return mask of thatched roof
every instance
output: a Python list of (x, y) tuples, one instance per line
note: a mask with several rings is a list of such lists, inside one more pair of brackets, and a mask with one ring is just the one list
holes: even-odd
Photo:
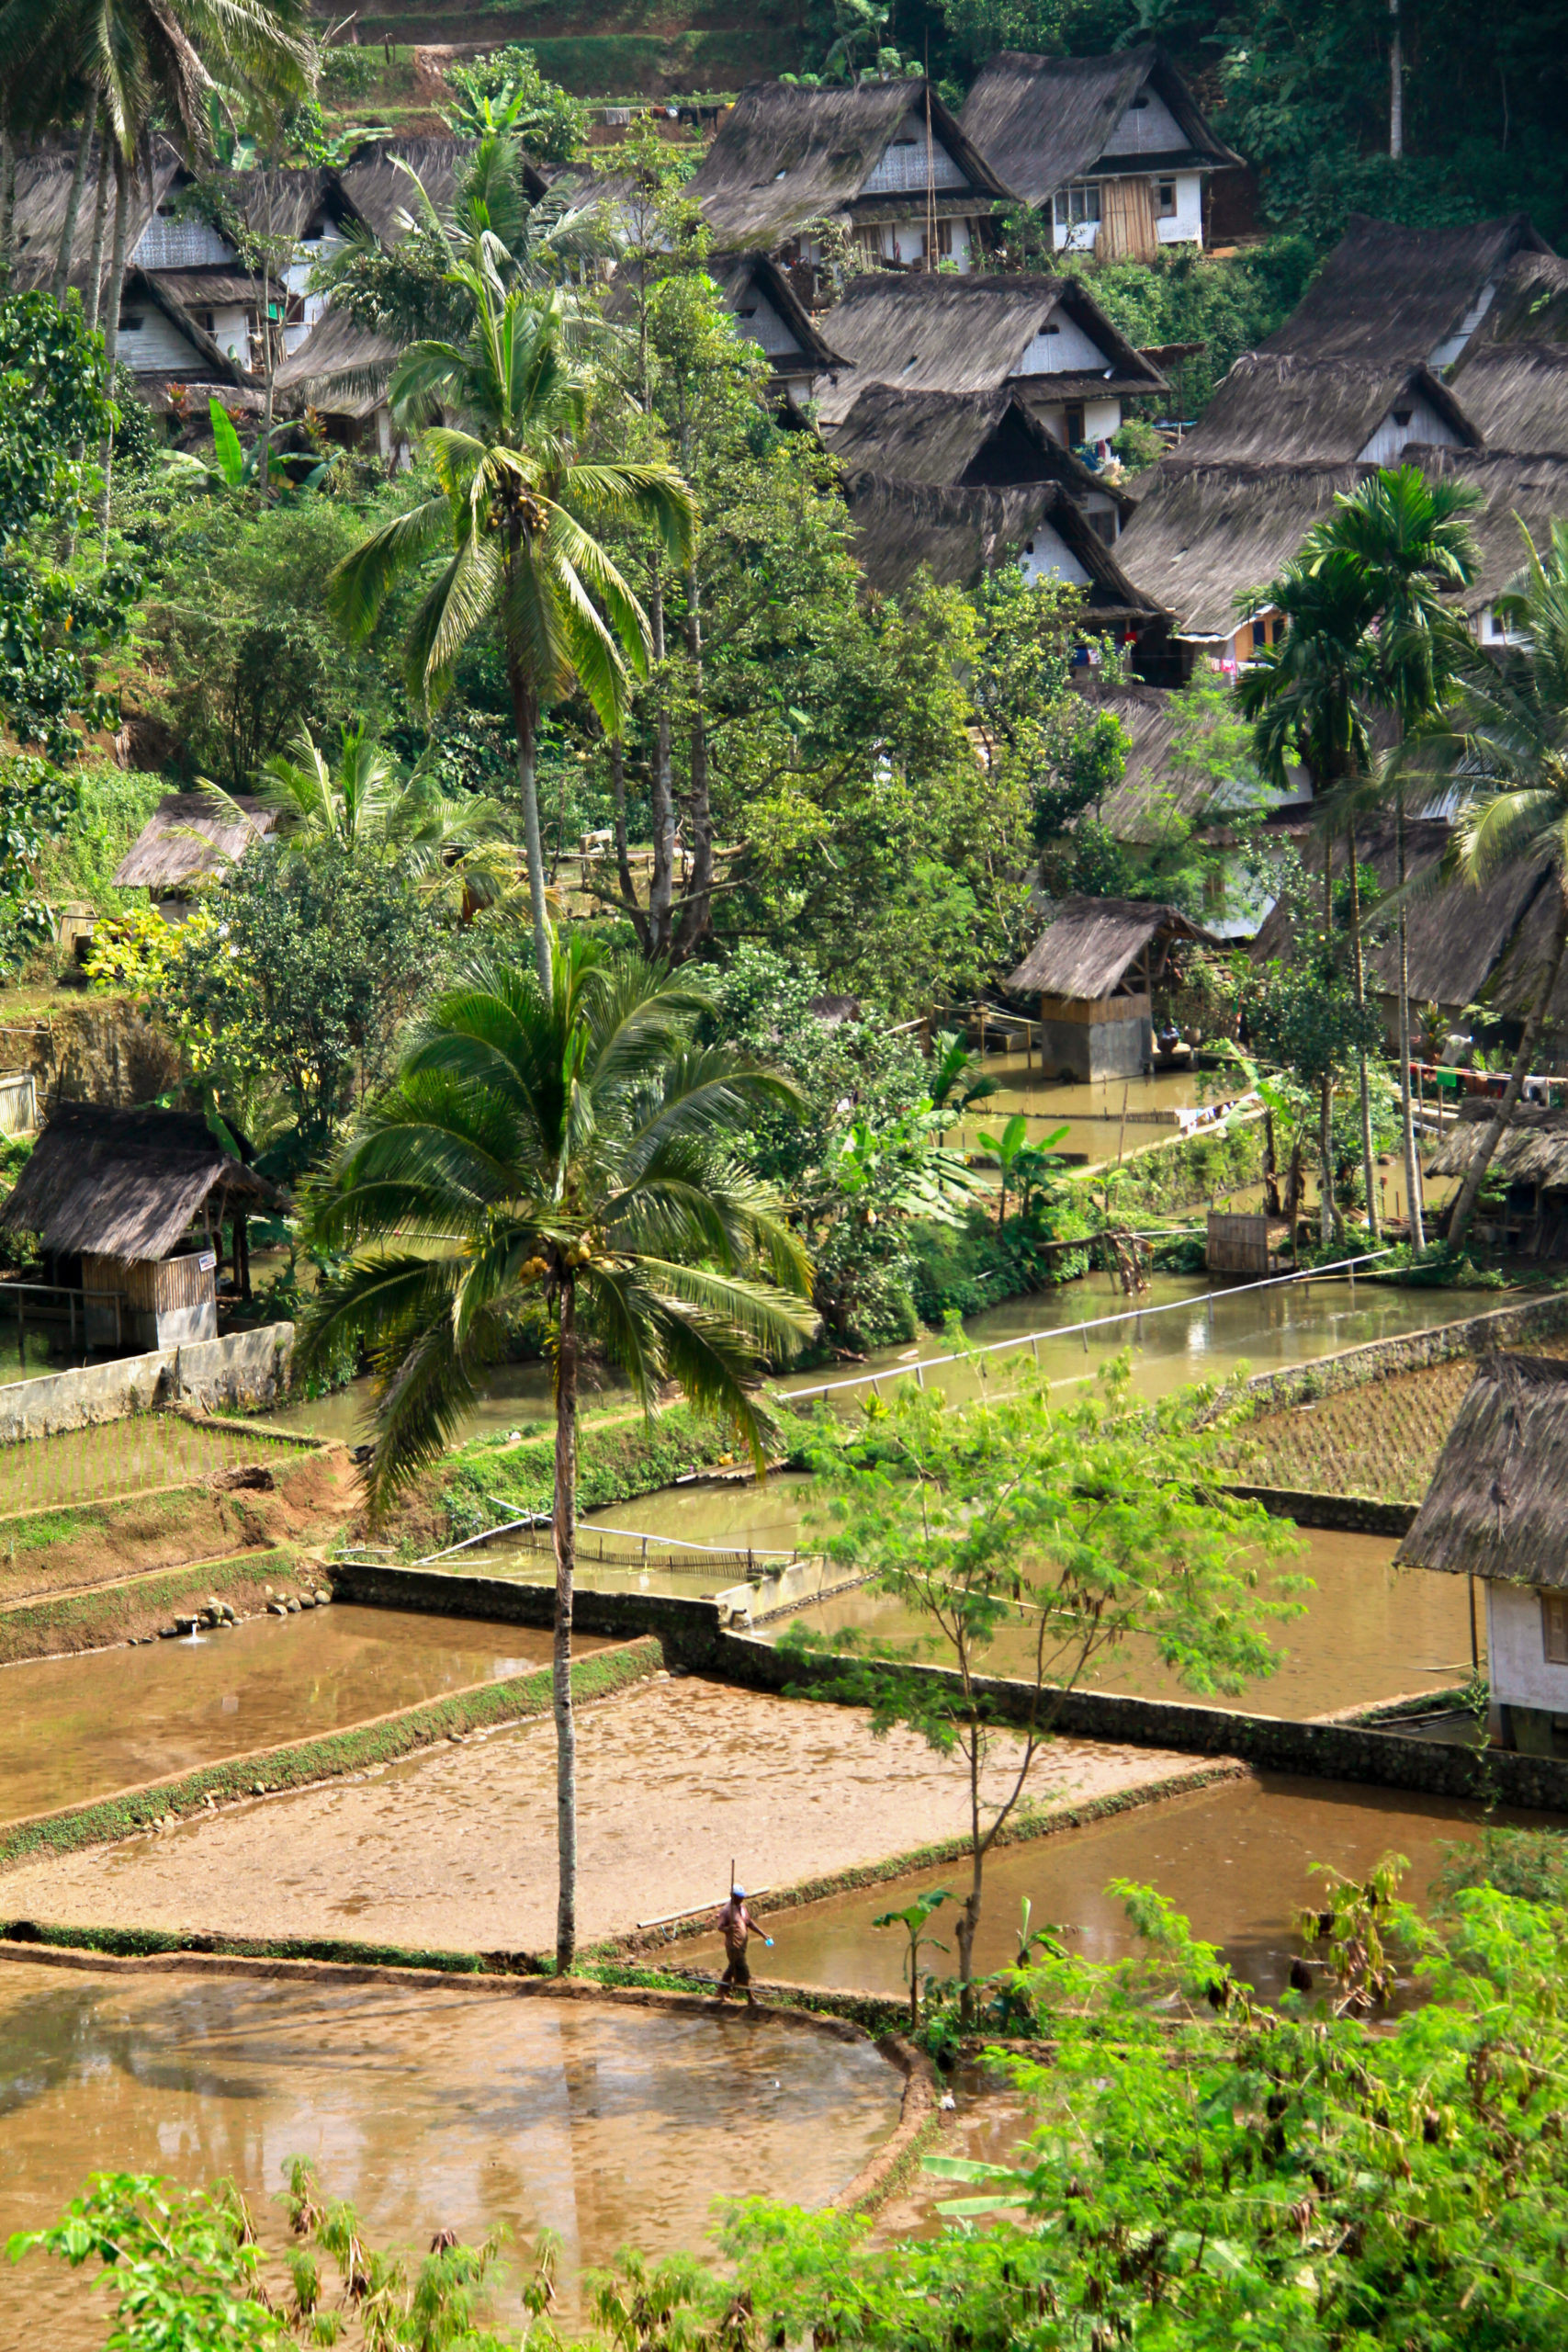
[(875, 382), (863, 388), (841, 423), (825, 428), (826, 444), (847, 469), (867, 469), (906, 480), (971, 486), (1008, 487), (1032, 481), (1055, 481), (1081, 499), (1100, 491), (1124, 514), (1133, 504), (1123, 491), (1103, 481), (1050, 433), (1013, 387), (987, 393), (908, 392)]
[(1125, 158), (1121, 168), (1156, 170), (1182, 165), (1211, 168), (1240, 165), (1243, 160), (1214, 133), (1176, 69), (1156, 44), (1141, 44), (1107, 56), (1065, 59), (1007, 51), (990, 58), (969, 93), (960, 118), (963, 127), (1008, 186), (1032, 205), (1042, 205), (1069, 180), (1085, 175), (1106, 156), (1118, 127), (1135, 97), (1147, 87), (1162, 98), (1179, 126), (1186, 143), (1168, 152)]
[(1227, 639), (1238, 626), (1235, 597), (1267, 582), (1296, 551), (1310, 526), (1332, 505), (1336, 493), (1352, 488), (1363, 469), (1352, 465), (1312, 468), (1202, 464), (1167, 459), (1140, 499), (1117, 546), (1122, 567), (1152, 601), (1173, 613), (1176, 632), (1192, 638)]
[[(1540, 1184), (1554, 1189), (1568, 1188), (1568, 1109), (1518, 1103), (1490, 1162), (1491, 1167), (1512, 1182)], [(1459, 1177), (1467, 1174), (1481, 1149), (1498, 1106), (1495, 1098), (1467, 1097), (1459, 1103), (1459, 1123), (1443, 1135), (1427, 1170), (1436, 1176)]]
[(1482, 345), (1466, 356), (1458, 373), (1454, 390), (1492, 451), (1540, 456), (1568, 455), (1568, 344), (1523, 343)]
[[(462, 172), (475, 153), (478, 141), (444, 137), (399, 136), (388, 141), (368, 142), (333, 175), (334, 184), (355, 212), (386, 249), (394, 248), (408, 232), (404, 220), (417, 220), (418, 196), (410, 175), (416, 175), (435, 210), (443, 213), (455, 202)], [(532, 203), (548, 193), (548, 182), (531, 162), (523, 160), (523, 189)]]
[(293, 353), (278, 365), (273, 382), (278, 403), (296, 413), (310, 405), (329, 413), (362, 421), (384, 401), (387, 384), (403, 345), (397, 340), (359, 325), (344, 309), (328, 308)]
[(1469, 409), (1426, 365), (1369, 366), (1358, 360), (1320, 359), (1267, 350), (1244, 354), (1234, 363), (1198, 424), (1180, 445), (1185, 462), (1335, 463), (1357, 459), (1390, 413), (1421, 403), (1465, 447), (1477, 447), (1483, 436)]
[(1057, 904), (1046, 930), (1004, 984), (1010, 992), (1094, 1001), (1111, 997), (1134, 964), (1146, 953), (1156, 970), (1172, 944), (1179, 940), (1218, 945), (1215, 937), (1169, 904), (1071, 896)]
[(1568, 338), (1568, 258), (1531, 249), (1517, 252), (1506, 268), (1497, 292), (1469, 348), (1473, 352), (1493, 342), (1555, 342)]
[[(259, 301), (259, 286), (248, 278), (223, 272), (215, 273), (220, 285), (235, 285), (241, 292), (210, 295), (201, 288), (193, 292), (190, 280), (205, 281), (207, 272), (153, 272), (137, 268), (126, 271), (122, 307), (143, 298), (161, 310), (192, 349), (191, 368), (208, 371), (240, 388), (252, 379), (243, 361), (220, 346), (213, 334), (200, 323), (191, 304), (205, 308), (209, 302)], [(160, 379), (180, 373), (164, 360), (145, 371)]]
[[(74, 159), (73, 149), (40, 148), (18, 157), (14, 232), (17, 257), (10, 290), (20, 293), (48, 286), (59, 252)], [(153, 141), (150, 175), (139, 168), (131, 176), (127, 203), (127, 254), (133, 254), (155, 208), (183, 167), (169, 142), (160, 138)], [(91, 257), (93, 209), (99, 154), (95, 142), (76, 228), (70, 282), (79, 289), (86, 288)], [(113, 244), (116, 198), (111, 181), (102, 263), (107, 278)]]
[(1555, 1589), (1568, 1588), (1568, 1547), (1563, 1530), (1564, 1494), (1568, 1492), (1568, 1361), (1499, 1353), (1481, 1360), (1415, 1521), (1398, 1549), (1395, 1564)]
[(55, 1107), (0, 1215), (5, 1228), (37, 1233), (45, 1250), (66, 1255), (86, 1252), (133, 1260), (157, 1260), (175, 1250), (198, 1210), (215, 1192), (268, 1203), (278, 1199), (274, 1186), (222, 1150), (199, 1114), (156, 1110), (116, 1110), (65, 1101)]
[(1477, 543), (1479, 563), (1475, 582), (1462, 594), (1464, 609), (1473, 616), (1516, 582), (1526, 556), (1521, 525), (1540, 548), (1548, 543), (1552, 518), (1568, 514), (1568, 447), (1555, 454), (1517, 456), (1504, 450), (1462, 451), (1436, 449), (1416, 453), (1429, 480), (1459, 479), (1472, 483), (1480, 493), (1482, 503), (1469, 520)]
[[(745, 334), (759, 342), (778, 372), (787, 372), (794, 361), (824, 374), (840, 364), (837, 349), (827, 341), (795, 292), (785, 272), (766, 254), (760, 251), (715, 255), (704, 266)], [(771, 311), (784, 333), (762, 331), (773, 328), (765, 313)]]
[[(1069, 277), (874, 272), (851, 279), (830, 316), (832, 345), (851, 369), (820, 401), (824, 422), (840, 422), (868, 381), (887, 382), (907, 392), (987, 393), (1010, 385), (1038, 401), (1162, 392), (1169, 389), (1156, 369), (1121, 334), (1081, 283)], [(1104, 355), (1105, 365), (1095, 371), (1022, 376), (1018, 373), (1030, 344), (1058, 310)]]
[[(773, 81), (750, 83), (729, 112), (684, 194), (702, 209), (720, 249), (774, 249), (815, 220), (846, 214), (907, 118), (917, 113), (923, 131), (929, 85), (916, 77), (809, 90)], [(931, 132), (962, 175), (969, 191), (965, 209), (987, 209), (1010, 191), (973, 144), (933, 86), (930, 87)], [(950, 210), (955, 191), (948, 187), (939, 191), (940, 209)], [(905, 195), (899, 208), (907, 212), (912, 199)]]
[(1353, 216), (1343, 240), (1331, 253), (1296, 311), (1261, 347), (1268, 354), (1292, 353), (1318, 360), (1347, 359), (1390, 367), (1424, 361), (1436, 368), (1456, 355), (1443, 350), (1519, 252), (1551, 252), (1523, 213), (1467, 226), (1417, 229)]
[(969, 588), (1027, 548), (1042, 525), (1055, 534), (1087, 575), (1085, 624), (1090, 628), (1152, 616), (1153, 609), (1129, 582), (1111, 550), (1092, 531), (1070, 492), (1055, 481), (998, 488), (937, 485), (863, 471), (847, 474), (842, 487), (855, 528), (854, 549), (869, 584), (884, 594), (897, 593), (923, 565), (942, 582)]
[[(1545, 868), (1528, 860), (1515, 861), (1498, 870), (1481, 889), (1454, 879), (1424, 895), (1419, 881), (1433, 873), (1447, 845), (1447, 827), (1435, 823), (1408, 829), (1406, 872), (1418, 885), (1406, 908), (1410, 997), (1416, 1003), (1433, 1002), (1455, 1012), (1483, 998), (1491, 1003), (1501, 967), (1540, 891)], [(1393, 999), (1398, 986), (1398, 939), (1391, 937), (1374, 947), (1368, 957), (1368, 988)], [(1385, 890), (1396, 886), (1395, 851), (1392, 839), (1384, 839), (1374, 848), (1371, 858)]]
[(1075, 672), (1074, 684), (1092, 708), (1114, 716), (1133, 742), (1122, 780), (1104, 799), (1102, 820), (1119, 840), (1131, 842), (1151, 842), (1167, 836), (1172, 818), (1195, 819), (1213, 796), (1213, 783), (1198, 763), (1179, 772), (1173, 765), (1174, 741), (1181, 722), (1180, 707), (1174, 695), (1129, 677)]
[(301, 241), (322, 207), (334, 213), (342, 209), (336, 177), (324, 167), (306, 166), (218, 172), (203, 175), (205, 184), (210, 186), (257, 236)]
[(246, 854), (257, 839), (276, 828), (276, 812), (258, 800), (244, 797), (235, 800), (243, 817), (229, 816), (205, 792), (166, 794), (124, 857), (112, 878), (117, 888), (179, 888), (200, 876), (217, 874)]

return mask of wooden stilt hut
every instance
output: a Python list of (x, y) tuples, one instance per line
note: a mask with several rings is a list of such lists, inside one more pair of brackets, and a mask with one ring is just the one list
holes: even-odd
[(83, 1292), (88, 1347), (154, 1350), (218, 1336), (217, 1283), (226, 1219), (231, 1223), (235, 1285), (249, 1295), (246, 1212), (279, 1202), (269, 1182), (224, 1151), (199, 1115), (158, 1110), (120, 1110), (68, 1102), (56, 1105), (0, 1216), (6, 1229), (32, 1233), (58, 1270), (50, 1279)]
[(1481, 1362), (1439, 1459), (1420, 1511), (1396, 1554), (1397, 1564), (1472, 1577), (1483, 1586), (1493, 1743), (1538, 1755), (1568, 1755), (1568, 1540), (1562, 1499), (1568, 1489), (1568, 1361), (1501, 1353)]
[(1169, 976), (1172, 951), (1183, 943), (1218, 946), (1218, 939), (1168, 904), (1075, 896), (1060, 900), (1043, 935), (1005, 983), (1010, 995), (1039, 997), (1043, 1070), (1080, 1080), (1137, 1076), (1153, 1069), (1153, 990)]

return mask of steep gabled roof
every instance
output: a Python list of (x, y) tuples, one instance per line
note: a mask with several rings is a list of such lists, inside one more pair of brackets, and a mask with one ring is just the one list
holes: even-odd
[(260, 800), (246, 797), (235, 799), (231, 812), (204, 791), (166, 794), (117, 868), (113, 880), (116, 888), (177, 888), (196, 878), (219, 874), (243, 857), (277, 825), (276, 812)]
[(1529, 248), (1517, 253), (1505, 269), (1498, 291), (1470, 347), (1474, 351), (1492, 342), (1549, 343), (1568, 340), (1568, 258)]
[(258, 237), (303, 240), (314, 216), (325, 207), (333, 212), (343, 208), (336, 177), (323, 166), (220, 172), (202, 175), (204, 184), (210, 186)]
[(1091, 1001), (1111, 996), (1138, 956), (1152, 946), (1163, 950), (1178, 940), (1217, 946), (1218, 939), (1173, 906), (1153, 902), (1074, 896), (1059, 901), (1043, 935), (1004, 983), (1010, 993), (1044, 995)]
[(1511, 260), (1521, 252), (1550, 253), (1524, 213), (1468, 226), (1416, 229), (1356, 215), (1292, 315), (1260, 347), (1265, 354), (1297, 354), (1314, 359), (1356, 359), (1368, 366), (1444, 365), (1456, 354), (1444, 349), (1472, 320), (1472, 332), (1481, 324), (1488, 288), (1497, 288)]
[(1528, 456), (1568, 455), (1568, 343), (1487, 343), (1468, 353), (1456, 375), (1455, 392), (1494, 451)]
[[(1168, 388), (1157, 370), (1117, 331), (1082, 284), (1072, 277), (874, 272), (851, 279), (831, 314), (831, 341), (849, 370), (821, 401), (824, 421), (841, 421), (867, 382), (886, 382), (904, 391), (989, 392), (1012, 385), (1041, 400), (1077, 399), (1089, 385), (1100, 395), (1164, 392)], [(1106, 357), (1107, 366), (1100, 371), (1019, 377), (1016, 373), (1031, 343), (1050, 316), (1059, 309)]]
[[(14, 232), (16, 262), (9, 290), (22, 292), (48, 287), (56, 263), (74, 161), (73, 151), (45, 147), (18, 156)], [(155, 209), (182, 168), (177, 153), (164, 139), (153, 140), (150, 173), (141, 168), (128, 176), (126, 254), (133, 254)], [(96, 143), (90, 158), (73, 245), (70, 283), (81, 289), (86, 288), (91, 257), (93, 199), (99, 158)], [(116, 197), (111, 184), (106, 223), (102, 266), (107, 278), (113, 244)]]
[(1336, 493), (1351, 489), (1364, 469), (1353, 465), (1321, 467), (1271, 467), (1175, 463), (1167, 460), (1137, 504), (1117, 546), (1122, 567), (1153, 602), (1171, 612), (1178, 634), (1207, 639), (1227, 639), (1238, 625), (1235, 598), (1268, 582), (1297, 550), (1309, 527), (1332, 505)]
[(369, 415), (383, 402), (387, 384), (403, 345), (397, 340), (359, 325), (345, 309), (333, 307), (323, 313), (296, 350), (278, 366), (274, 379), (275, 393), (281, 406), (297, 412), (308, 406), (358, 420)]
[[(462, 171), (476, 152), (477, 141), (449, 138), (399, 136), (384, 141), (373, 141), (356, 151), (351, 161), (333, 175), (336, 185), (353, 209), (383, 246), (390, 250), (408, 233), (402, 218), (417, 219), (417, 194), (410, 174), (418, 178), (435, 210), (445, 212), (455, 201)], [(532, 203), (548, 193), (548, 183), (526, 157), (523, 164), (523, 189)]]
[(1473, 616), (1515, 582), (1528, 556), (1522, 531), (1528, 531), (1538, 548), (1547, 544), (1553, 517), (1568, 514), (1568, 448), (1558, 454), (1523, 455), (1490, 448), (1477, 452), (1435, 448), (1415, 453), (1429, 481), (1460, 480), (1472, 484), (1483, 503), (1468, 519), (1477, 545), (1479, 560), (1476, 580), (1462, 594), (1463, 608)]
[[(684, 192), (700, 208), (720, 249), (773, 249), (814, 220), (840, 215), (857, 198), (899, 127), (913, 109), (924, 121), (928, 84), (918, 78), (809, 90), (769, 80), (746, 85)], [(931, 85), (930, 98), (932, 134), (986, 203), (1010, 194)]]
[[(197, 361), (238, 387), (252, 380), (244, 364), (221, 349), (211, 334), (200, 325), (188, 306), (189, 288), (185, 282), (193, 273), (168, 273), (134, 269), (127, 271), (121, 303), (134, 300), (139, 288), (164, 314), (192, 347), (193, 365)], [(244, 290), (236, 298), (241, 300), (256, 299), (258, 290), (249, 277), (238, 281)], [(163, 361), (148, 371), (159, 377), (178, 373)], [(219, 282), (229, 282), (231, 274), (225, 272)]]
[(897, 593), (924, 564), (939, 582), (969, 588), (1017, 554), (1043, 525), (1055, 533), (1086, 574), (1086, 628), (1106, 627), (1122, 618), (1150, 618), (1153, 609), (1126, 578), (1111, 549), (1092, 532), (1074, 498), (1055, 481), (997, 488), (953, 486), (900, 480), (865, 470), (846, 474), (842, 487), (855, 528), (854, 549), (870, 585), (885, 594)]
[(1482, 1360), (1440, 1455), (1426, 1497), (1396, 1555), (1395, 1564), (1562, 1589), (1568, 1582), (1568, 1362), (1500, 1353)]
[[(1107, 56), (1066, 59), (1008, 51), (990, 58), (969, 93), (960, 118), (963, 127), (1010, 187), (1032, 205), (1042, 205), (1069, 180), (1084, 175), (1098, 164), (1132, 102), (1147, 85), (1156, 91), (1175, 118), (1188, 143), (1182, 157), (1213, 168), (1240, 165), (1243, 160), (1214, 133), (1176, 69), (1156, 44), (1142, 44)], [(1130, 159), (1133, 170), (1154, 168), (1176, 156)]]
[(1013, 487), (1034, 481), (1055, 481), (1081, 501), (1090, 492), (1102, 492), (1123, 515), (1133, 504), (1122, 490), (1103, 481), (1050, 433), (1017, 390), (1007, 387), (991, 393), (908, 393), (886, 384), (867, 385), (841, 422), (824, 428), (826, 445), (847, 470), (866, 469), (912, 481), (966, 486)]
[[(814, 370), (828, 372), (841, 364), (837, 351), (826, 340), (795, 293), (785, 272), (765, 253), (760, 251), (714, 255), (704, 266), (743, 331), (758, 341), (776, 366), (796, 356)], [(774, 312), (794, 350), (776, 349), (750, 325), (746, 306), (759, 297)]]
[(1236, 461), (1259, 464), (1344, 462), (1359, 458), (1380, 424), (1398, 405), (1420, 402), (1465, 447), (1478, 447), (1483, 435), (1460, 399), (1424, 365), (1368, 366), (1360, 362), (1274, 353), (1266, 349), (1242, 355), (1232, 366), (1197, 426), (1181, 442), (1183, 462)]

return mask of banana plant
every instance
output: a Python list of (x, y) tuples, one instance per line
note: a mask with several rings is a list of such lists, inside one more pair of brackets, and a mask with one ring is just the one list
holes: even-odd
[(981, 1130), (980, 1145), (996, 1155), (1001, 1174), (998, 1225), (999, 1233), (1005, 1226), (1008, 1192), (1016, 1175), (1015, 1190), (1025, 1205), (1031, 1191), (1039, 1187), (1044, 1170), (1045, 1158), (1069, 1133), (1066, 1125), (1057, 1127), (1032, 1148), (1029, 1144), (1026, 1114), (1020, 1112), (1010, 1116), (999, 1137)]
[(948, 1946), (933, 1936), (924, 1935), (925, 1925), (942, 1905), (953, 1899), (951, 1890), (936, 1888), (916, 1896), (907, 1906), (874, 1917), (874, 1928), (904, 1927), (908, 1941), (905, 1962), (908, 1981), (911, 2031), (918, 2030), (919, 2023), (919, 1956), (922, 1948), (946, 1952)]

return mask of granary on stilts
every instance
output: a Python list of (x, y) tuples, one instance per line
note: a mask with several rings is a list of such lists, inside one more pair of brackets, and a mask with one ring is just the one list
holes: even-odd
[(1564, 1541), (1563, 1496), (1568, 1489), (1568, 1361), (1500, 1353), (1480, 1363), (1416, 1519), (1399, 1549), (1395, 1564), (1478, 1578), (1484, 1588), (1492, 1743), (1535, 1755), (1568, 1754), (1568, 1542)]
[(1172, 953), (1184, 944), (1215, 946), (1221, 943), (1172, 905), (1104, 898), (1071, 897), (1059, 901), (1043, 935), (1004, 984), (1010, 995), (1039, 997), (1042, 1069), (1079, 1080), (1135, 1076), (1152, 1070), (1154, 1056), (1153, 992), (1172, 978)]
[(151, 1351), (218, 1337), (217, 1286), (227, 1221), (235, 1289), (249, 1296), (248, 1214), (278, 1204), (279, 1196), (268, 1181), (223, 1149), (199, 1114), (159, 1110), (121, 1110), (64, 1101), (57, 1104), (0, 1214), (0, 1227), (36, 1236), (54, 1284), (83, 1295), (87, 1347)]

